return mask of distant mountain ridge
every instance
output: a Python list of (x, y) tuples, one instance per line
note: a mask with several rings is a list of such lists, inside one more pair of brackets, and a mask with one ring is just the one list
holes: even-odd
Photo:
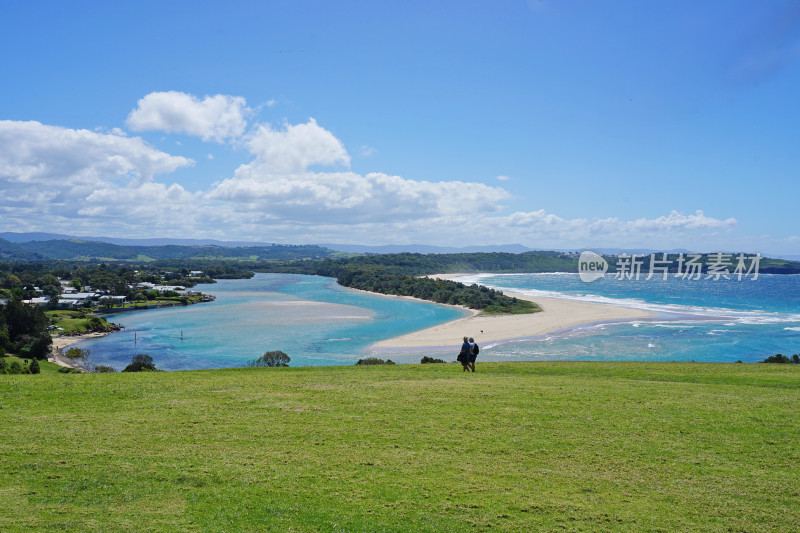
[(102, 242), (124, 246), (162, 246), (166, 245), (197, 246), (212, 245), (226, 247), (239, 247), (270, 246), (274, 243), (243, 241), (222, 241), (211, 239), (186, 239), (164, 238), (151, 238), (137, 239), (106, 237), (78, 236), (62, 234), (34, 232), (28, 233), (0, 232), (0, 238), (13, 243), (22, 243), (36, 241), (65, 240), (79, 240), (97, 242)]
[(13, 243), (0, 237), (0, 259), (10, 259), (28, 261), (55, 260), (71, 261), (146, 262), (164, 259), (189, 259), (253, 261), (322, 259), (336, 255), (336, 252), (314, 245), (275, 245), (242, 247), (207, 245), (195, 245), (191, 246), (179, 245), (133, 246), (119, 245), (106, 242), (77, 239), (65, 239), (19, 242)]
[(337, 244), (325, 243), (319, 245), (332, 250), (349, 253), (370, 254), (418, 253), (423, 254), (475, 253), (489, 253), (494, 252), (517, 253), (522, 253), (534, 250), (519, 244), (454, 247), (448, 247), (429, 245), (377, 245)]
[[(20, 259), (35, 260), (49, 257), (36, 255), (42, 247), (30, 245), (26, 243), (54, 241), (80, 241), (109, 244), (125, 247), (162, 247), (167, 246), (190, 247), (199, 247), (210, 246), (224, 248), (272, 248), (276, 246), (311, 246), (332, 251), (353, 254), (382, 254), (405, 253), (434, 254), (481, 253), (512, 253), (516, 254), (534, 251), (580, 252), (588, 249), (602, 255), (638, 254), (647, 255), (654, 253), (702, 253), (685, 249), (662, 250), (650, 249), (600, 248), (582, 248), (558, 249), (532, 248), (519, 244), (491, 245), (456, 247), (414, 244), (402, 245), (369, 245), (326, 243), (313, 245), (284, 245), (255, 241), (223, 241), (212, 239), (147, 238), (139, 239), (106, 237), (76, 236), (64, 234), (37, 232), (20, 233), (16, 232), (0, 232), (0, 240), (6, 241), (5, 248), (0, 245), (0, 257), (3, 257), (3, 250), (10, 253), (12, 244), (21, 246), (13, 249)], [(786, 254), (767, 254), (764, 256), (789, 260), (800, 260), (800, 255)]]

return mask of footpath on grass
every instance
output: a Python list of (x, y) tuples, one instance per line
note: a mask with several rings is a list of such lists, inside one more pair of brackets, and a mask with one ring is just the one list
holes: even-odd
[(0, 493), (4, 502), (0, 530), (231, 531), (332, 531), (337, 530), (478, 531), (789, 531), (800, 522), (800, 412), (800, 368), (796, 365), (657, 363), (526, 362), (481, 364), (478, 373), (461, 373), (459, 365), (447, 364), (295, 368), (256, 368), (136, 374), (60, 374), (3, 377), (0, 381)]

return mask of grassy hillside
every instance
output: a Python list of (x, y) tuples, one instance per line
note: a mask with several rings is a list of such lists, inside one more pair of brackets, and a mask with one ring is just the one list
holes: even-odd
[(524, 531), (789, 531), (800, 525), (800, 369), (795, 365), (600, 363), (479, 363), (477, 374), (462, 374), (458, 365), (401, 365), (393, 366), (222, 370), (145, 374), (0, 376), (0, 503), (0, 531), (60, 530), (77, 531), (452, 531), (475, 530)]

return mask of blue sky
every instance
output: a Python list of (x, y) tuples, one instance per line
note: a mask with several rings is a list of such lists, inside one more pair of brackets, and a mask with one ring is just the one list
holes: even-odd
[(517, 243), (536, 248), (676, 248), (800, 254), (800, 226), (796, 221), (799, 174), (800, 2), (711, 1), (707, 2), (560, 1), (300, 2), (5, 3), (0, 25), (0, 231), (37, 231), (122, 237), (185, 237), (294, 243), (427, 244), (458, 246)]

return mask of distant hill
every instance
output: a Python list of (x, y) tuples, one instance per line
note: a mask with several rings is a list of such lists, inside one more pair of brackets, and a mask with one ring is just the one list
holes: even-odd
[(36, 261), (46, 259), (37, 253), (28, 250), (16, 243), (10, 242), (7, 240), (0, 238), (0, 259), (9, 260)]
[(0, 238), (0, 258), (31, 261), (42, 260), (86, 261), (147, 262), (162, 259), (204, 259), (260, 261), (318, 259), (339, 255), (335, 252), (315, 245), (276, 245), (240, 247), (226, 247), (211, 245), (182, 246), (178, 245), (150, 246), (125, 246), (105, 242), (76, 239), (32, 241), (13, 243)]
[(273, 243), (263, 242), (237, 241), (222, 241), (211, 239), (185, 239), (163, 238), (146, 238), (138, 239), (107, 237), (79, 236), (61, 234), (32, 232), (28, 233), (5, 232), (0, 234), (0, 238), (13, 243), (21, 243), (35, 241), (66, 240), (76, 240), (102, 242), (126, 246), (162, 246), (166, 245), (195, 246), (213, 245), (227, 247), (236, 247), (271, 246)]
[(319, 245), (332, 250), (350, 253), (365, 254), (385, 254), (408, 253), (435, 254), (466, 253), (490, 253), (494, 252), (517, 253), (521, 253), (532, 251), (532, 249), (519, 244), (477, 246), (457, 247), (447, 247), (428, 245), (379, 245), (379, 246), (348, 244), (333, 244), (328, 243)]

